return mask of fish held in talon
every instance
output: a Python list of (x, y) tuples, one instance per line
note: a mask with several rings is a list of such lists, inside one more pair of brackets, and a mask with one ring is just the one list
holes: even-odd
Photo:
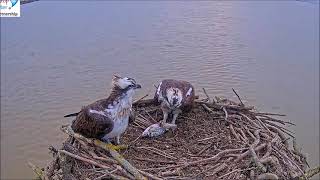
[(157, 88), (157, 89), (154, 96), (154, 100), (156, 104), (160, 104), (161, 109), (163, 112), (163, 122), (167, 122), (167, 121), (169, 114), (172, 114), (173, 116), (171, 123), (174, 124), (179, 114), (183, 112), (189, 111), (192, 109), (194, 102), (195, 98), (195, 90), (193, 86), (189, 82), (185, 81), (170, 79), (166, 79), (162, 81), (161, 81)]
[(145, 132), (142, 133), (142, 137), (157, 137), (162, 135), (169, 130), (174, 130), (178, 127), (175, 124), (165, 123), (162, 121), (161, 122), (154, 124), (153, 124), (143, 131)]
[(126, 77), (122, 77), (118, 75), (113, 75), (112, 82), (112, 86), (110, 95), (106, 99), (101, 99), (93, 103), (83, 107), (79, 112), (70, 114), (63, 117), (69, 117), (76, 116), (76, 119), (72, 123), (71, 127), (73, 131), (82, 135), (88, 138), (95, 138), (103, 141), (109, 144), (111, 139), (115, 138), (116, 144), (120, 144), (120, 136), (124, 133), (128, 126), (129, 117), (132, 113), (132, 107), (133, 97), (137, 89), (141, 88), (141, 85), (136, 83), (136, 81), (132, 78)]

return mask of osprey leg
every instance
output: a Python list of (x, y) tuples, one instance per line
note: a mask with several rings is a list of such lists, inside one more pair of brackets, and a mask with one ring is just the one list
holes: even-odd
[(178, 116), (182, 111), (179, 109), (177, 109), (172, 112), (173, 114), (173, 118), (171, 123), (174, 124), (175, 124), (175, 122)]
[(165, 124), (168, 117), (169, 111), (167, 109), (163, 108), (162, 107), (163, 115), (163, 120), (162, 120)]
[(120, 143), (120, 135), (116, 136), (116, 144), (119, 145)]

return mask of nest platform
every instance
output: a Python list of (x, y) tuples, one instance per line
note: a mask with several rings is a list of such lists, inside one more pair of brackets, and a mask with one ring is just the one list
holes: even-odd
[[(190, 112), (182, 113), (178, 116), (176, 123), (178, 128), (174, 131), (169, 131), (158, 138), (142, 138), (141, 134), (147, 127), (162, 120), (163, 114), (159, 107), (154, 104), (152, 99), (140, 99), (133, 104), (135, 119), (129, 123), (129, 127), (120, 139), (121, 144), (125, 145), (124, 149), (117, 150), (98, 140), (86, 138), (73, 132), (68, 124), (60, 129), (69, 135), (61, 148), (49, 147), (53, 155), (53, 160), (45, 168), (41, 169), (30, 163), (31, 167), (40, 179), (46, 179), (141, 179), (228, 179), (307, 179), (320, 172), (320, 168), (309, 169), (305, 155), (297, 147), (293, 134), (288, 128), (292, 123), (278, 118), (285, 115), (259, 112), (251, 106), (245, 106), (236, 92), (239, 99), (239, 103), (227, 99), (215, 97), (211, 99), (208, 95), (206, 99), (196, 101), (194, 107)], [(294, 143), (288, 143), (291, 138)]]

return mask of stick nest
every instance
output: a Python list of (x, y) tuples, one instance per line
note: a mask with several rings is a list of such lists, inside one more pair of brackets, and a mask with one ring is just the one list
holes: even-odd
[(291, 123), (273, 117), (278, 116), (285, 116), (279, 114), (259, 113), (252, 107), (244, 106), (239, 96), (240, 104), (226, 99), (218, 98), (214, 101), (207, 97), (207, 99), (195, 102), (194, 108), (189, 112), (179, 114), (176, 122), (178, 127), (174, 132), (169, 131), (159, 138), (141, 138), (140, 136), (145, 128), (163, 119), (163, 114), (159, 107), (154, 105), (151, 99), (143, 100), (134, 103), (135, 120), (131, 122), (125, 133), (121, 138), (121, 143), (129, 146), (127, 148), (119, 151), (119, 158), (115, 158), (114, 152), (102, 145), (97, 146), (97, 142), (85, 138), (71, 132), (60, 150), (50, 147), (54, 160), (38, 176), (44, 179), (102, 179), (106, 178), (117, 179), (137, 179), (146, 177), (148, 179), (246, 179), (290, 179), (306, 177), (307, 162), (305, 156), (298, 150), (294, 140), (293, 149), (289, 147), (288, 140), (294, 135), (284, 126)]

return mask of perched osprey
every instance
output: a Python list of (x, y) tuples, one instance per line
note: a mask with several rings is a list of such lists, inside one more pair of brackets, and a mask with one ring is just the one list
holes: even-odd
[(195, 97), (195, 93), (194, 88), (189, 82), (170, 79), (166, 79), (161, 82), (158, 86), (157, 90), (154, 97), (154, 101), (161, 104), (161, 108), (163, 112), (163, 121), (166, 122), (169, 113), (173, 114), (172, 124), (175, 124), (176, 119), (179, 114), (183, 111), (187, 111), (191, 109), (192, 108)]
[(65, 117), (77, 116), (73, 122), (71, 126), (75, 133), (79, 133), (89, 138), (95, 138), (100, 139), (104, 141), (109, 142), (110, 138), (116, 137), (116, 143), (119, 144), (120, 142), (120, 136), (126, 129), (128, 125), (129, 117), (131, 113), (132, 109), (132, 101), (135, 90), (142, 87), (133, 79), (126, 77), (123, 78), (119, 76), (114, 75), (112, 81), (112, 86), (111, 93), (108, 98), (99, 100), (93, 103), (82, 108), (80, 112), (71, 114), (64, 116)]

